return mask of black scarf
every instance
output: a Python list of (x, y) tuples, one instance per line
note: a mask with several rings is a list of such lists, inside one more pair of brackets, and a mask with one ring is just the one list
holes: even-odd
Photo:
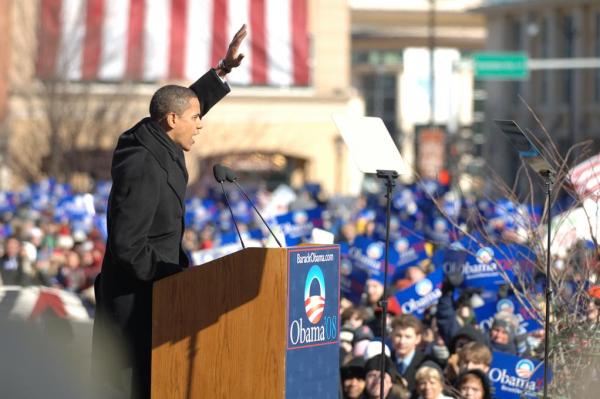
[(147, 126), (149, 132), (162, 146), (166, 148), (170, 155), (177, 163), (184, 173), (186, 184), (188, 180), (188, 174), (186, 166), (184, 153), (181, 147), (174, 142), (157, 122), (148, 117), (142, 121), (144, 126)]

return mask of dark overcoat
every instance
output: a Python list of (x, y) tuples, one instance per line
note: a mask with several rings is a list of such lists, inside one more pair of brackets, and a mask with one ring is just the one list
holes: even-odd
[[(160, 126), (149, 118), (145, 118), (120, 136), (113, 156), (111, 172), (113, 182), (108, 202), (107, 220), (108, 238), (101, 274), (95, 285), (97, 308), (94, 327), (93, 358), (93, 379), (108, 380), (112, 385), (124, 384), (132, 386), (133, 397), (149, 397), (151, 340), (152, 282), (183, 270), (188, 265), (188, 259), (181, 246), (184, 227), (184, 201), (188, 177), (182, 149), (174, 143)], [(229, 92), (229, 87), (216, 74), (215, 70), (210, 70), (190, 87), (199, 98), (202, 116)], [(121, 370), (130, 370), (131, 376), (123, 378)]]

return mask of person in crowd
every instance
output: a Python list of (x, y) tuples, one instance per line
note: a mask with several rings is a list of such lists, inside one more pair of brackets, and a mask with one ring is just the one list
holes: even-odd
[(458, 361), (459, 371), (463, 372), (466, 370), (478, 369), (486, 373), (489, 371), (492, 360), (492, 353), (488, 346), (480, 342), (475, 342), (466, 343), (458, 352)]
[(510, 316), (504, 313), (500, 313), (495, 316), (489, 333), (490, 343), (492, 350), (504, 352), (516, 355), (517, 353), (517, 346), (515, 334), (515, 327), (514, 322)]
[(365, 312), (365, 324), (368, 325), (375, 336), (382, 336), (381, 327), (381, 311), (380, 302), (384, 294), (384, 277), (383, 273), (372, 273), (366, 281), (365, 286), (364, 306)]
[(340, 237), (338, 241), (337, 242), (341, 244), (342, 243), (346, 243), (350, 245), (352, 245), (354, 242), (357, 235), (355, 223), (351, 222), (346, 222), (348, 223), (344, 223), (340, 231)]
[(474, 312), (470, 305), (470, 299), (472, 295), (463, 293), (455, 303), (453, 297), (455, 292), (461, 285), (464, 279), (462, 272), (462, 265), (465, 255), (462, 251), (457, 251), (449, 250), (449, 252), (453, 252), (458, 264), (446, 271), (442, 287), (442, 296), (439, 300), (437, 306), (436, 319), (440, 335), (452, 353), (457, 349), (452, 342), (460, 336), (466, 336), (471, 340), (476, 340), (477, 333), (474, 324)]
[(431, 361), (427, 361), (422, 364), (417, 371), (415, 375), (416, 388), (416, 392), (418, 396), (418, 399), (453, 399), (449, 396), (444, 395), (444, 380), (442, 371), (436, 363)]
[(362, 399), (381, 399), (381, 363), (384, 362), (384, 367), (385, 373), (384, 380), (383, 399), (406, 399), (410, 396), (408, 390), (401, 385), (398, 381), (397, 372), (392, 360), (388, 356), (382, 357), (380, 353), (367, 361), (365, 367), (365, 380), (366, 382), (365, 391)]
[(346, 364), (342, 366), (340, 370), (342, 386), (343, 396), (344, 399), (357, 399), (361, 398), (364, 392), (366, 383), (365, 380), (365, 360), (361, 357), (354, 357)]
[(0, 276), (2, 284), (7, 285), (29, 285), (31, 278), (32, 268), (27, 259), (23, 253), (21, 243), (16, 236), (10, 236), (5, 240), (4, 247), (4, 253), (0, 259)]
[(461, 347), (451, 358), (447, 365), (445, 372), (446, 379), (451, 383), (455, 382), (458, 375), (466, 370), (477, 369), (487, 373), (490, 367), (492, 359), (492, 353), (489, 347), (485, 344), (476, 341), (472, 341)]
[(365, 313), (365, 309), (361, 307), (351, 307), (342, 312), (341, 317), (341, 323), (343, 327), (347, 327), (353, 330), (355, 330), (364, 324), (365, 318), (366, 317)]
[(413, 315), (407, 314), (396, 316), (392, 322), (392, 326), (391, 340), (393, 345), (396, 370), (406, 383), (409, 390), (413, 391), (415, 387), (415, 377), (417, 369), (425, 359), (424, 353), (418, 349), (421, 342), (423, 327), (421, 321)]
[(479, 369), (474, 368), (466, 370), (459, 375), (458, 377), (456, 386), (462, 398), (467, 399), (492, 399), (492, 388), (487, 373)]

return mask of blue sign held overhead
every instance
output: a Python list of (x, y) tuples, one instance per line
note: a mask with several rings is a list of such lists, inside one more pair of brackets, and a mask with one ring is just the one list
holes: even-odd
[(422, 318), (426, 309), (437, 303), (442, 294), (441, 288), (444, 275), (442, 269), (438, 268), (433, 272), (426, 276), (426, 278), (407, 288), (396, 293), (391, 299), (393, 307), (402, 309), (402, 313), (413, 314), (417, 317)]
[(515, 277), (512, 269), (512, 265), (515, 260), (497, 247), (487, 246), (478, 248), (476, 254), (468, 254), (463, 270), (464, 280), (463, 287), (484, 287), (490, 290), (497, 290), (500, 285), (507, 284), (507, 279), (511, 280)]
[[(385, 261), (385, 242), (370, 239), (365, 237), (359, 236), (356, 239), (353, 245), (349, 247), (348, 254), (348, 258), (352, 263), (353, 267), (361, 269), (365, 271), (370, 275), (383, 273)], [(397, 262), (397, 254), (390, 249), (389, 254), (388, 274), (392, 276), (395, 270), (395, 266)]]
[(397, 259), (395, 263), (397, 267), (396, 272), (404, 271), (407, 268), (411, 266), (416, 265), (428, 258), (423, 237), (415, 235), (410, 235), (408, 236), (402, 236), (395, 240), (394, 241), (390, 249), (396, 259)]

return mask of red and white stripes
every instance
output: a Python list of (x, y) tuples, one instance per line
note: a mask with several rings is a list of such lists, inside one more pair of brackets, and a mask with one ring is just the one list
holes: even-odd
[(40, 41), (37, 67), (38, 75), (43, 78), (58, 77), (76, 81), (83, 80), (116, 81), (125, 79), (137, 81), (154, 81), (166, 79), (181, 79), (194, 80), (224, 56), (228, 42), (243, 23), (247, 23), (249, 33), (241, 48), (246, 57), (242, 65), (229, 78), (231, 83), (245, 85), (305, 86), (309, 84), (309, 44), (307, 0), (41, 0), (39, 37)]
[(570, 180), (576, 191), (581, 198), (587, 198), (591, 197), (597, 200), (600, 196), (600, 154), (598, 154), (573, 167), (569, 173)]

